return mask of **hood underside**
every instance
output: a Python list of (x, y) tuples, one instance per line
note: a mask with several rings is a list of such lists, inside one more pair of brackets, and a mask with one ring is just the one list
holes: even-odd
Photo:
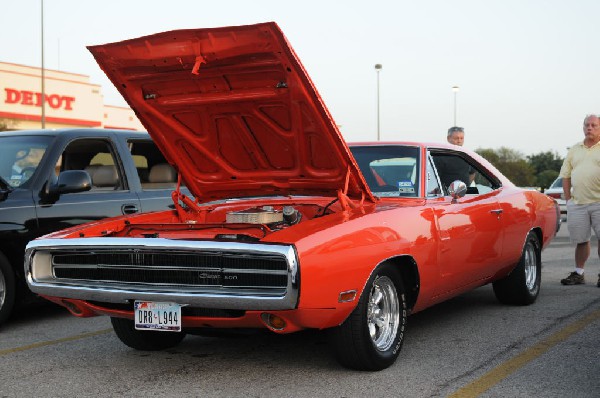
[(336, 196), (339, 190), (352, 198), (374, 199), (346, 144), (306, 72), (278, 26), (274, 22), (254, 25), (166, 32), (116, 43), (88, 47), (101, 67), (129, 104), (168, 159), (179, 171), (193, 195), (201, 202), (225, 198), (272, 195), (315, 195)]

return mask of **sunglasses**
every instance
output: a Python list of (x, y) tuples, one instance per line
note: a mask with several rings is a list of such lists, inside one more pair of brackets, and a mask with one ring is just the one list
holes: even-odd
[(449, 132), (464, 132), (464, 128), (460, 127), (454, 127), (450, 128)]

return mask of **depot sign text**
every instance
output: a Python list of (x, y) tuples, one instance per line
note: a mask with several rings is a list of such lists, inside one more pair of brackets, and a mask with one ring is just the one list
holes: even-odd
[[(36, 92), (24, 90), (20, 90), (9, 88), (5, 88), (5, 104), (17, 104), (41, 107), (42, 103), (42, 95), (40, 92)], [(72, 104), (75, 100), (75, 97), (56, 94), (44, 94), (45, 102), (51, 109), (61, 109), (71, 111), (72, 109)]]

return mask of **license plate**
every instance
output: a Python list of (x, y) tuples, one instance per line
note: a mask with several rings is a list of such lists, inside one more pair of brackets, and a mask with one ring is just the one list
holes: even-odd
[(134, 301), (135, 329), (140, 330), (172, 331), (181, 332), (181, 305), (175, 303), (142, 301)]

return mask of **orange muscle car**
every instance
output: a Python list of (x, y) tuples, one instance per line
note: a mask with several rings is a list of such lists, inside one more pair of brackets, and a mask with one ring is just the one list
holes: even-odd
[(266, 328), (280, 334), (309, 328), (328, 329), (335, 355), (345, 367), (376, 371), (394, 364), (403, 343), (408, 315), (482, 285), (493, 282), (495, 294), (502, 303), (521, 305), (533, 304), (540, 290), (541, 250), (550, 243), (560, 225), (556, 201), (538, 192), (519, 189), (483, 158), (459, 147), (443, 144), (385, 142), (346, 144), (300, 61), (275, 23), (245, 26), (175, 31), (89, 48), (99, 64), (131, 106), (194, 197), (185, 196), (178, 187), (173, 193), (174, 210), (113, 218), (57, 232), (31, 242), (27, 248), (25, 270), (31, 290), (63, 306), (77, 316), (109, 315), (117, 336), (128, 346), (144, 351), (173, 347), (186, 336), (210, 328)]

